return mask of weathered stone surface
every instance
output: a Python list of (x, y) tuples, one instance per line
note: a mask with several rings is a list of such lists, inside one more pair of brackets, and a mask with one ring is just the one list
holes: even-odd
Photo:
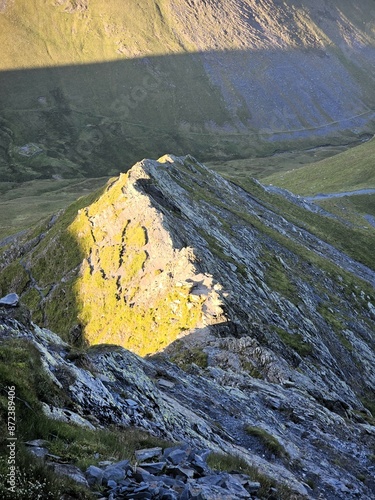
[(138, 462), (143, 462), (148, 459), (160, 456), (162, 452), (162, 448), (158, 447), (154, 448), (140, 450), (136, 450), (135, 453), (135, 457)]
[(4, 306), (13, 307), (17, 306), (19, 302), (19, 296), (15, 293), (11, 293), (1, 298), (0, 299), (0, 306)]
[(44, 458), (46, 457), (48, 453), (48, 449), (43, 447), (35, 446), (31, 446), (33, 447), (29, 447), (28, 451), (33, 455), (39, 458)]
[(67, 409), (57, 408), (47, 404), (43, 402), (43, 411), (48, 417), (65, 422), (68, 422), (83, 426), (91, 429), (95, 429), (95, 426), (86, 419), (82, 417), (76, 413), (71, 411)]
[[(104, 469), (94, 466), (88, 468), (85, 475), (91, 488), (99, 487), (102, 482), (106, 487), (104, 497), (112, 500), (119, 499), (144, 499), (151, 498), (159, 500), (179, 500), (183, 498), (192, 498), (213, 500), (217, 498), (222, 499), (243, 499), (250, 498), (252, 493), (257, 493), (261, 484), (252, 482), (248, 476), (241, 474), (218, 473), (211, 470), (205, 460), (208, 456), (206, 450), (192, 449), (187, 443), (178, 447), (164, 449), (164, 455), (177, 457), (180, 450), (179, 461), (183, 458), (184, 464), (166, 466), (165, 462), (150, 462), (134, 469), (129, 466), (129, 461), (118, 462), (110, 465)], [(198, 478), (193, 466), (198, 456), (202, 465), (202, 472)], [(125, 479), (121, 474), (116, 475), (117, 470), (128, 469)], [(146, 456), (150, 450), (136, 450), (138, 454), (143, 451)]]
[(115, 464), (109, 466), (104, 470), (103, 477), (102, 479), (104, 484), (108, 484), (108, 482), (112, 480), (113, 481), (118, 482), (125, 478), (125, 469)]
[(141, 468), (147, 472), (151, 474), (158, 474), (162, 472), (165, 468), (166, 466), (165, 462), (159, 462), (149, 463), (143, 462)]
[[(69, 359), (67, 344), (47, 330), (35, 326), (32, 331), (13, 321), (4, 322), (5, 335), (24, 336), (30, 339), (39, 351), (46, 371), (56, 385), (69, 396), (75, 414), (83, 418), (89, 414), (91, 426), (135, 425), (157, 436), (188, 444), (186, 448), (170, 450), (158, 461), (171, 466), (192, 469), (199, 475), (208, 476), (203, 463), (189, 455), (195, 447), (239, 456), (264, 474), (287, 485), (298, 495), (311, 496), (310, 483), (314, 482), (314, 495), (330, 500), (372, 498), (374, 436), (371, 411), (362, 404), (375, 392), (375, 356), (374, 321), (368, 303), (374, 304), (372, 288), (374, 273), (283, 217), (271, 203), (262, 202), (210, 171), (190, 157), (178, 158), (167, 156), (158, 162), (144, 160), (114, 184), (121, 194), (118, 203), (123, 203), (122, 181), (132, 203), (127, 208), (135, 226), (146, 224), (145, 215), (150, 215), (148, 238), (144, 245), (155, 272), (148, 283), (188, 288), (188, 304), (201, 304), (202, 310), (197, 327), (184, 331), (162, 352), (144, 359), (118, 346), (95, 345), (87, 350), (85, 367)], [(98, 231), (109, 225), (108, 238), (125, 224), (118, 216), (116, 231), (104, 216), (115, 213), (114, 204), (106, 214), (101, 211), (90, 219)], [(138, 469), (137, 483), (155, 481), (154, 476)], [(150, 285), (137, 299), (148, 304), (149, 294), (158, 290)], [(169, 323), (180, 312), (181, 302), (174, 301)], [(164, 251), (162, 234), (168, 244), (159, 270), (156, 255)], [(141, 268), (138, 278), (147, 281), (148, 277)], [(69, 385), (59, 374), (69, 372)], [(141, 199), (142, 215), (134, 208)], [(74, 413), (66, 415), (73, 423)], [(367, 282), (356, 279), (359, 273)]]
[(163, 453), (163, 458), (175, 465), (176, 465), (186, 460), (191, 452), (192, 451), (191, 447), (185, 445), (185, 446), (166, 448)]
[(239, 480), (234, 476), (224, 473), (220, 473), (222, 474), (211, 475), (198, 479), (196, 483), (212, 486), (212, 485), (219, 486), (224, 489), (230, 491), (234, 498), (249, 498), (250, 496), (248, 491), (244, 488)]
[(100, 468), (92, 465), (90, 466), (89, 466), (85, 473), (86, 478), (88, 483), (90, 487), (97, 485), (101, 486), (104, 473), (104, 471)]
[(49, 442), (43, 439), (34, 439), (36, 440), (26, 441), (25, 443), (27, 446), (32, 447), (42, 447), (47, 444)]
[(52, 463), (48, 465), (53, 469), (56, 474), (68, 476), (76, 482), (81, 484), (87, 487), (89, 486), (84, 474), (79, 468), (70, 464)]

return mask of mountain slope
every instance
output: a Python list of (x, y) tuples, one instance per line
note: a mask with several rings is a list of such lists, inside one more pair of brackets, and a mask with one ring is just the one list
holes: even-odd
[[(257, 183), (248, 184), (249, 194), (188, 157), (184, 160), (164, 157), (157, 162), (146, 160), (134, 166), (128, 173), (110, 181), (104, 189), (74, 203), (64, 213), (32, 231), (33, 239), (27, 234), (3, 247), (3, 293), (16, 274), (12, 265), (19, 269), (16, 292), (25, 292), (31, 307), (47, 325), (66, 333), (74, 324), (67, 320), (66, 313), (71, 312), (71, 303), (81, 312), (81, 324), (95, 329), (88, 336), (92, 341), (100, 331), (113, 339), (113, 335), (123, 335), (121, 343), (128, 347), (126, 330), (132, 331), (134, 324), (143, 323), (146, 329), (160, 325), (160, 335), (165, 327), (163, 318), (173, 318), (177, 333), (185, 322), (197, 324), (197, 312), (203, 305), (209, 319), (211, 310), (209, 303), (216, 303), (217, 292), (208, 274), (196, 263), (207, 260), (206, 248), (213, 252), (213, 259), (220, 259), (233, 270), (235, 276), (246, 279), (252, 266), (262, 266), (264, 258), (270, 267), (270, 274), (279, 273), (286, 292), (294, 302), (304, 296), (295, 283), (299, 276), (295, 267), (295, 275), (291, 276), (292, 263), (278, 269), (277, 258), (279, 244), (293, 259), (302, 260), (301, 278), (305, 279), (303, 261), (312, 262), (331, 273), (348, 271), (374, 285), (374, 270), (352, 259), (307, 231), (309, 225), (325, 228), (324, 238), (329, 242), (330, 233), (337, 232), (338, 242), (345, 249), (347, 228), (318, 215), (311, 216), (301, 208), (297, 214), (291, 210), (293, 203), (279, 203), (279, 198), (266, 193)], [(186, 308), (183, 319), (162, 307), (171, 303), (181, 304), (176, 309)], [(248, 246), (239, 247), (239, 234), (249, 239)], [(358, 234), (359, 248), (353, 247), (353, 254), (361, 255), (362, 243)], [(118, 317), (124, 326), (116, 333), (117, 324), (110, 325)], [(258, 238), (261, 246), (253, 248), (252, 238)], [(144, 315), (149, 313), (155, 300), (154, 309), (146, 322)], [(104, 325), (100, 319), (103, 310), (107, 311)], [(61, 307), (52, 306), (56, 298)], [(220, 306), (214, 315), (221, 317)], [(133, 338), (133, 349), (139, 350)], [(139, 331), (140, 340), (145, 332)], [(240, 282), (233, 287), (242, 286)]]
[(126, 9), (119, 0), (100, 1), (68, 0), (53, 2), (34, 0), (30, 2), (3, 2), (0, 14), (0, 41), (3, 48), (0, 78), (1, 87), (0, 156), (1, 179), (12, 181), (53, 177), (102, 176), (124, 170), (140, 157), (156, 157), (168, 149), (184, 155), (188, 151), (204, 159), (219, 159), (271, 154), (275, 151), (324, 144), (348, 143), (373, 130), (374, 108), (374, 5), (370, 0), (355, 2), (287, 2), (242, 0), (193, 2), (144, 0), (127, 2)]
[(372, 138), (370, 141), (327, 159), (305, 166), (300, 169), (295, 170), (272, 175), (261, 180), (263, 183), (276, 185), (288, 189), (297, 194), (308, 196), (313, 196), (319, 193), (328, 193), (352, 191), (368, 188), (375, 188), (375, 142)]
[[(39, 324), (53, 329), (72, 343), (119, 344), (141, 354), (156, 354), (143, 360), (119, 347), (92, 345), (85, 353), (90, 366), (95, 366), (95, 378), (79, 363), (70, 367), (71, 376), (66, 379), (66, 344), (38, 328), (31, 335), (52, 374), (62, 375), (78, 415), (94, 415), (99, 423), (136, 424), (168, 439), (199, 441), (212, 448), (239, 455), (265, 473), (309, 498), (371, 498), (374, 436), (375, 381), (374, 377), (375, 273), (287, 219), (270, 197), (256, 195), (262, 189), (255, 183), (252, 193), (233, 185), (192, 158), (166, 156), (157, 161), (143, 160), (90, 198), (79, 200), (64, 213), (2, 248), (1, 293), (17, 291)], [(129, 409), (129, 399), (138, 405), (136, 413)]]

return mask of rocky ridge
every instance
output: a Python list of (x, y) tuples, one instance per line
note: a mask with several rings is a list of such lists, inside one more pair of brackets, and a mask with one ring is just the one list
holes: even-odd
[[(3, 321), (1, 328), (2, 339), (8, 336), (27, 338), (35, 345), (41, 354), (44, 366), (54, 383), (67, 392), (71, 401), (69, 408), (58, 408), (44, 402), (44, 411), (49, 417), (94, 429), (113, 424), (120, 426), (136, 425), (155, 435), (187, 443), (194, 447), (223, 452), (240, 456), (263, 474), (282, 484), (287, 484), (298, 498), (319, 498), (319, 494), (328, 499), (341, 498), (372, 498), (371, 493), (373, 487), (370, 454), (375, 435), (373, 426), (340, 416), (317, 401), (292, 383), (280, 385), (253, 378), (244, 370), (229, 370), (217, 365), (201, 369), (192, 363), (189, 373), (164, 360), (144, 360), (123, 349), (104, 346), (89, 349), (85, 355), (86, 369), (81, 368), (77, 362), (71, 362), (70, 347), (54, 334), (35, 326), (28, 330), (15, 321)], [(279, 445), (270, 450), (264, 442), (246, 431), (247, 425), (259, 428), (272, 435)], [(210, 342), (210, 349), (234, 359), (237, 350), (222, 349)], [(364, 481), (356, 479), (359, 474), (369, 475)], [(247, 498), (240, 494), (231, 498)]]
[[(54, 383), (66, 391), (73, 404), (69, 410), (44, 404), (45, 411), (53, 418), (62, 418), (94, 428), (111, 424), (138, 426), (157, 436), (239, 456), (265, 474), (292, 488), (297, 494), (311, 498), (373, 498), (375, 426), (371, 412), (374, 399), (374, 272), (288, 221), (269, 204), (223, 179), (190, 156), (181, 158), (168, 155), (157, 161), (143, 160), (126, 174), (110, 182), (103, 193), (77, 214), (77, 208), (55, 219), (39, 237), (8, 244), (3, 250), (2, 286), (12, 287), (32, 310), (35, 319), (59, 331), (54, 309), (63, 309), (65, 338), (72, 340), (72, 332), (86, 333), (96, 320), (97, 297), (107, 305), (98, 311), (104, 336), (109, 324), (112, 334), (101, 338), (86, 337), (95, 344), (84, 353), (85, 368), (69, 356), (70, 345), (47, 330), (34, 325), (31, 330), (11, 321), (2, 325), (2, 335), (24, 336), (35, 344)], [(67, 233), (78, 241), (80, 250), (68, 267), (64, 261)], [(139, 339), (154, 346), (145, 360), (121, 347), (100, 345), (104, 340), (143, 352)], [(175, 328), (187, 313), (191, 321), (188, 328)], [(74, 292), (81, 322), (71, 313)], [(55, 257), (53, 276), (45, 265)], [(173, 307), (166, 307), (173, 291)], [(35, 287), (41, 299), (35, 303)], [(152, 304), (155, 293), (161, 300)], [(84, 275), (88, 286), (81, 287)]]

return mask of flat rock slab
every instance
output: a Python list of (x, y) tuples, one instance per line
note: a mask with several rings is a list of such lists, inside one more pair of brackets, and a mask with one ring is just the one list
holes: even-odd
[(117, 482), (122, 480), (125, 479), (125, 472), (124, 468), (121, 467), (116, 465), (111, 465), (106, 468), (103, 475), (103, 483), (106, 484), (111, 480), (113, 481), (117, 481)]
[(166, 463), (164, 462), (157, 462), (153, 463), (142, 463), (142, 466), (141, 471), (142, 469), (145, 471), (151, 474), (159, 474), (163, 471), (166, 466)]
[(48, 454), (48, 449), (44, 448), (45, 447), (31, 446), (33, 447), (29, 447), (29, 452), (33, 455), (39, 458), (43, 458), (44, 459)]
[(19, 301), (19, 296), (15, 293), (11, 293), (5, 296), (0, 299), (0, 306), (15, 307), (18, 305)]
[(158, 447), (154, 447), (156, 448), (152, 448), (140, 450), (136, 450), (135, 453), (136, 460), (139, 462), (144, 462), (142, 461), (148, 460), (152, 458), (159, 457), (162, 453), (162, 448)]
[(37, 440), (33, 440), (25, 442), (24, 444), (30, 447), (42, 447), (49, 443), (47, 441), (43, 439), (35, 439)]
[(104, 475), (104, 471), (98, 467), (97, 467), (93, 465), (89, 466), (85, 473), (86, 477), (87, 480), (90, 486), (94, 486), (95, 484), (100, 485), (102, 484), (102, 480)]
[(62, 475), (67, 476), (76, 482), (83, 485), (88, 488), (89, 485), (82, 471), (77, 467), (73, 465), (69, 464), (62, 464), (54, 463), (49, 465), (57, 475)]

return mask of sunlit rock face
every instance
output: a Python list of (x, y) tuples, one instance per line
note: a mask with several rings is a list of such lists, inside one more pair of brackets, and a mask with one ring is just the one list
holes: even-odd
[[(216, 290), (222, 287), (213, 284), (212, 276), (199, 271), (194, 248), (180, 244), (181, 231), (174, 225), (174, 206), (155, 184), (155, 162), (147, 161), (140, 163), (111, 183), (99, 200), (81, 211), (70, 227), (70, 231), (78, 241), (85, 256), (75, 287), (80, 310), (79, 317), (83, 324), (85, 337), (90, 344), (111, 343), (121, 345), (143, 355), (161, 350), (175, 340), (180, 333), (217, 322), (222, 315)], [(165, 203), (168, 211), (162, 208)]]
[[(72, 400), (70, 418), (79, 423), (91, 414), (90, 425), (133, 424), (169, 439), (189, 441), (241, 456), (278, 481), (287, 483), (293, 490), (311, 498), (370, 498), (373, 487), (374, 405), (375, 381), (373, 367), (375, 362), (374, 317), (374, 272), (302, 228), (287, 220), (271, 195), (258, 182), (250, 182), (248, 192), (220, 177), (193, 158), (168, 155), (156, 160), (144, 160), (110, 182), (99, 192), (79, 201), (41, 227), (9, 244), (3, 252), (1, 279), (1, 295), (14, 290), (31, 310), (34, 321), (62, 335), (68, 341), (92, 344), (78, 364), (68, 359), (68, 345), (41, 328), (19, 330), (10, 322), (1, 331), (33, 338), (55, 383), (67, 390)], [(52, 418), (62, 418), (64, 412), (58, 408), (44, 408)], [(69, 369), (69, 385), (57, 376)], [(155, 355), (142, 360), (134, 353)]]
[(270, 155), (276, 151), (310, 147), (325, 144), (346, 144), (374, 132), (374, 6), (371, 0), (355, 2), (263, 1), (244, 0), (191, 2), (173, 0), (132, 2), (125, 9), (115, 0), (109, 0), (103, 5), (87, 2), (51, 2), (38, 8), (33, 4), (24, 5), (14, 1), (4, 1), (0, 19), (2, 110), (0, 118), (0, 170), (2, 179), (7, 181), (49, 178), (57, 175), (67, 178), (83, 176), (95, 177), (124, 171), (141, 157), (159, 157), (165, 150), (184, 155), (187, 151), (204, 160)]
[[(299, 347), (301, 356), (319, 355), (319, 362), (333, 368), (335, 354), (343, 353), (347, 363), (347, 375), (350, 379), (354, 357), (365, 368), (366, 343), (372, 340), (371, 291), (375, 281), (373, 271), (285, 219), (259, 184), (255, 182), (248, 184), (251, 194), (229, 182), (189, 156), (180, 158), (167, 155), (157, 161), (144, 160), (136, 164), (128, 173), (111, 180), (101, 192), (80, 200), (40, 230), (41, 234), (23, 244), (15, 245), (4, 253), (3, 287), (10, 282), (29, 305), (38, 321), (65, 335), (78, 325), (89, 343), (116, 343), (143, 355), (162, 350), (179, 336), (211, 327), (232, 335), (245, 333), (249, 324), (268, 325), (264, 340), (269, 347)], [(369, 368), (363, 379), (371, 382), (374, 377)], [(277, 380), (277, 371), (270, 370), (270, 376)], [(268, 356), (268, 364), (272, 365), (273, 356)], [(328, 392), (335, 389), (335, 384), (330, 384)]]

